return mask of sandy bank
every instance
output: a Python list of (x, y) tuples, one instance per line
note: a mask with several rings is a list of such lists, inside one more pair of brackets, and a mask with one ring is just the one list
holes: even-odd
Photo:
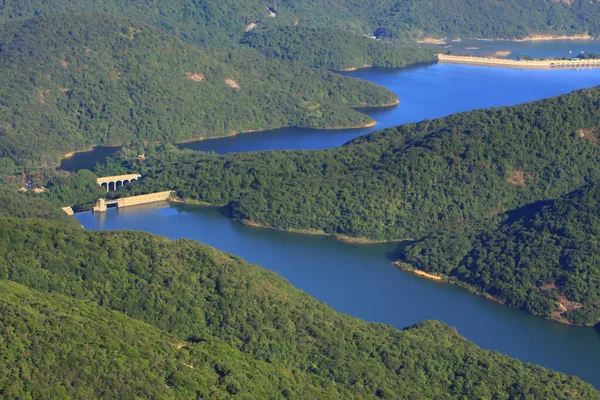
[[(81, 153), (85, 153), (93, 151), (96, 146), (93, 146), (86, 149), (77, 151), (70, 152), (63, 155), (62, 160), (71, 158), (77, 154)], [(117, 147), (119, 146), (114, 146)]]
[(337, 70), (339, 72), (347, 72), (356, 71), (360, 69), (369, 68), (373, 67), (373, 65), (367, 64), (364, 65), (360, 67), (353, 67)]
[(566, 35), (559, 36), (547, 35), (535, 35), (531, 37), (520, 39), (516, 39), (515, 42), (538, 41), (566, 40), (590, 40), (594, 38), (588, 34), (581, 34), (579, 35), (568, 36)]
[[(332, 127), (320, 128), (316, 128), (314, 129), (331, 130), (336, 130), (351, 129), (355, 129), (370, 128), (375, 126), (376, 125), (376, 121), (371, 121), (371, 122), (361, 125), (352, 126), (348, 127)], [(385, 107), (383, 106), (376, 106), (379, 107)]]
[(444, 39), (435, 38), (431, 37), (426, 37), (418, 41), (417, 42), (417, 43), (430, 44), (446, 44), (446, 40)]
[(343, 242), (357, 244), (372, 244), (393, 243), (397, 243), (401, 241), (391, 241), (375, 240), (357, 237), (352, 237), (336, 234), (329, 234), (321, 230), (305, 229), (291, 229), (271, 227), (254, 221), (244, 220), (240, 220), (239, 222), (247, 226), (266, 229), (271, 229), (276, 231), (317, 236), (327, 236)]
[[(272, 227), (261, 223), (244, 219), (239, 221), (238, 222), (244, 225), (258, 228), (275, 230), (276, 231), (300, 234), (318, 236), (328, 236), (347, 243), (364, 244), (375, 244), (396, 242), (400, 241), (389, 241), (391, 242), (373, 240), (364, 238), (359, 238), (342, 235), (331, 235), (321, 230), (307, 229), (288, 229)], [(218, 208), (227, 206), (225, 204), (219, 205), (197, 200), (184, 199), (177, 197), (168, 199), (169, 202), (194, 206)]]
[(409, 272), (424, 278), (440, 282), (447, 282), (448, 280), (447, 278), (437, 275), (432, 274), (412, 267), (406, 264), (399, 261), (394, 261), (393, 265), (404, 271)]
[[(483, 297), (487, 300), (501, 305), (506, 306), (504, 302), (486, 292), (482, 292), (473, 286), (450, 277), (431, 274), (421, 270), (413, 268), (411, 265), (400, 261), (396, 261), (392, 264), (403, 271), (410, 272), (420, 277), (438, 282), (450, 283), (458, 286), (475, 295)], [(550, 317), (532, 314), (532, 315), (563, 324), (575, 326), (594, 326), (592, 325), (581, 325), (570, 322), (563, 315), (564, 311), (563, 313), (557, 312), (553, 313)], [(566, 311), (568, 309), (559, 302), (556, 303), (562, 309)]]

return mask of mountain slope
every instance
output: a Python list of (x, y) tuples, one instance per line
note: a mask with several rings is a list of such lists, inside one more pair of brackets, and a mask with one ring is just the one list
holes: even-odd
[(515, 38), (541, 34), (559, 35), (590, 32), (593, 36), (600, 34), (600, 2), (584, 0), (560, 1), (530, 0), (523, 1), (509, 0), (502, 1), (486, 0), (449, 0), (445, 1), (377, 0), (368, 2), (353, 0), (326, 0), (314, 1), (288, 0), (277, 2), (277, 18), (270, 18), (267, 6), (274, 8), (273, 2), (250, 0), (237, 1), (227, 0), (217, 2), (180, 0), (165, 2), (150, 0), (134, 2), (125, 2), (110, 0), (99, 3), (88, 0), (61, 0), (49, 2), (41, 0), (11, 0), (0, 7), (0, 21), (5, 21), (63, 12), (79, 13), (92, 12), (112, 13), (142, 20), (195, 43), (224, 45), (231, 46), (237, 43), (250, 23), (257, 22), (266, 27), (284, 26), (337, 27), (354, 30), (361, 34), (375, 32), (381, 37), (399, 39), (412, 39), (425, 36), (456, 37)]
[(533, 313), (573, 323), (594, 325), (600, 323), (600, 218), (598, 214), (600, 207), (600, 186), (596, 182), (553, 201), (546, 202), (509, 213), (501, 223), (487, 221), (468, 228), (466, 233), (464, 227), (451, 227), (446, 231), (437, 232), (405, 248), (402, 260), (417, 268), (432, 272), (439, 272), (491, 295), (510, 306), (522, 308)]
[(0, 343), (0, 351), (4, 361), (0, 366), (0, 393), (6, 398), (171, 398), (223, 398), (235, 395), (250, 398), (283, 398), (284, 392), (294, 397), (313, 398), (320, 396), (331, 399), (351, 396), (349, 392), (297, 371), (292, 372), (254, 359), (207, 335), (198, 343), (189, 342), (113, 311), (100, 307), (93, 303), (69, 299), (63, 296), (41, 293), (9, 281), (0, 281), (0, 330), (6, 337)]
[(432, 62), (437, 59), (433, 50), (399, 46), (386, 42), (378, 41), (355, 34), (351, 32), (339, 29), (291, 27), (283, 27), (278, 29), (255, 29), (250, 32), (242, 39), (242, 43), (256, 49), (268, 57), (296, 62), (312, 67), (319, 68), (323, 67), (334, 70), (349, 70), (368, 66), (390, 68), (398, 68), (417, 63)]
[[(191, 391), (235, 394), (263, 392), (270, 398), (302, 396), (376, 398), (443, 397), (452, 398), (475, 397), (600, 398), (598, 392), (577, 379), (514, 360), (495, 352), (480, 350), (445, 325), (435, 322), (427, 322), (402, 331), (384, 325), (367, 323), (338, 313), (291, 286), (277, 275), (246, 263), (240, 259), (189, 240), (170, 241), (153, 235), (137, 232), (89, 232), (57, 225), (51, 221), (1, 218), (0, 223), (0, 279), (17, 281), (30, 289), (10, 283), (0, 283), (3, 339), (0, 343), (13, 360), (28, 369), (66, 366), (67, 370), (44, 375), (20, 375), (2, 385), (18, 392), (21, 387), (26, 393), (46, 382), (58, 393), (71, 392), (86, 397), (123, 387), (124, 394), (163, 393), (162, 381), (174, 388), (181, 398)], [(101, 366), (111, 364), (110, 369), (91, 374), (79, 364)], [(155, 351), (156, 357), (147, 370), (136, 372)], [(258, 375), (251, 388), (245, 387), (248, 374)], [(180, 352), (168, 346), (174, 338), (180, 340)], [(138, 388), (150, 372), (148, 386)], [(51, 343), (41, 355), (40, 343)], [(29, 289), (51, 294), (40, 296)], [(148, 328), (130, 317), (153, 326)]]
[(468, 112), (389, 129), (356, 139), (339, 148), (320, 151), (281, 151), (223, 155), (167, 152), (144, 162), (135, 161), (135, 169), (146, 177), (133, 189), (136, 193), (173, 189), (183, 198), (226, 206), (234, 219), (282, 229), (312, 230), (320, 233), (378, 240), (396, 240), (417, 239), (442, 227), (486, 217), (539, 200), (558, 197), (600, 178), (600, 149), (593, 128), (600, 125), (600, 88), (595, 88), (524, 105)]
[(171, 142), (228, 135), (239, 131), (294, 126), (325, 128), (362, 125), (372, 122), (371, 118), (349, 108), (358, 106), (388, 104), (398, 100), (392, 92), (373, 84), (288, 63), (269, 60), (250, 50), (232, 52), (203, 49), (184, 43), (145, 24), (131, 20), (94, 14), (75, 16), (63, 15), (39, 18), (0, 26), (0, 157), (10, 158), (23, 165), (54, 165), (59, 155), (75, 150), (81, 150), (96, 144), (111, 145), (145, 141)]

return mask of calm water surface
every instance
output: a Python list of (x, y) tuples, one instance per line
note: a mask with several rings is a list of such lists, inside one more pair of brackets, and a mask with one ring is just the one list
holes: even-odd
[[(291, 149), (324, 149), (338, 146), (350, 140), (374, 131), (406, 123), (441, 117), (455, 113), (480, 108), (496, 107), (521, 103), (559, 95), (578, 89), (600, 85), (600, 69), (564, 70), (517, 70), (480, 66), (435, 64), (427, 66), (419, 66), (402, 69), (367, 69), (351, 72), (345, 75), (374, 82), (388, 88), (397, 94), (400, 100), (400, 106), (383, 109), (373, 109), (365, 111), (377, 121), (375, 128), (361, 129), (323, 130), (287, 128), (255, 133), (243, 134), (231, 137), (193, 142), (180, 145), (180, 147), (220, 153)], [(61, 169), (73, 171), (84, 168), (93, 169), (97, 162), (101, 162), (119, 148), (96, 147), (93, 151), (78, 154), (60, 164)]]
[[(233, 223), (213, 210), (180, 206), (160, 204), (110, 211), (103, 215), (81, 214), (75, 216), (86, 229), (136, 229), (159, 234), (172, 238), (191, 238), (232, 253), (279, 273), (296, 286), (338, 310), (369, 321), (383, 322), (402, 328), (426, 319), (437, 319), (456, 327), (460, 333), (483, 348), (497, 350), (519, 359), (578, 376), (600, 388), (600, 331), (592, 328), (576, 328), (547, 321), (484, 300), (452, 286), (424, 280), (398, 270), (391, 265), (397, 250), (396, 245), (361, 245), (341, 243), (330, 238), (307, 236), (248, 227)], [(402, 70), (381, 70), (371, 69), (353, 72), (347, 75), (380, 83), (398, 94), (402, 104), (394, 108), (369, 112), (378, 122), (377, 129), (473, 109), (515, 104), (570, 92), (575, 89), (600, 85), (600, 70), (559, 70), (535, 71), (438, 64)], [(284, 129), (188, 144), (184, 147), (221, 153), (281, 149), (320, 149), (334, 147), (374, 129), (330, 131), (298, 129)], [(88, 154), (92, 167), (96, 161)]]
[(428, 66), (414, 67), (400, 70), (380, 69), (366, 69), (345, 74), (350, 76), (371, 81), (386, 87), (396, 93), (400, 100), (400, 105), (392, 108), (367, 111), (377, 122), (377, 126), (369, 129), (349, 129), (336, 131), (289, 128), (256, 133), (249, 133), (226, 138), (206, 140), (184, 144), (180, 147), (220, 153), (256, 151), (283, 149), (324, 149), (338, 146), (352, 139), (376, 130), (411, 122), (446, 116), (454, 113), (476, 109), (511, 105), (559, 95), (578, 89), (600, 85), (600, 69), (564, 70), (518, 70), (480, 66), (469, 66), (442, 64), (435, 64)]
[(551, 58), (574, 57), (582, 53), (600, 53), (600, 40), (567, 40), (545, 41), (526, 41), (522, 42), (502, 41), (474, 40), (472, 39), (458, 42), (449, 42), (443, 45), (422, 46), (433, 48), (443, 52), (449, 51), (454, 54), (468, 54), (476, 56), (494, 56), (496, 52), (503, 51), (508, 51), (511, 53), (505, 58), (517, 59), (519, 55), (529, 55), (535, 58)]
[(397, 245), (360, 245), (343, 243), (327, 237), (309, 236), (244, 226), (233, 222), (212, 209), (156, 203), (151, 205), (116, 210), (111, 208), (106, 214), (94, 215), (88, 212), (75, 216), (86, 229), (98, 230), (132, 229), (155, 233), (171, 238), (191, 238), (237, 255), (278, 273), (300, 289), (340, 311), (368, 321), (382, 322), (401, 328), (428, 319), (439, 320), (457, 328), (460, 333), (481, 347), (500, 351), (523, 361), (535, 363), (570, 374), (576, 375), (600, 388), (600, 332), (593, 328), (582, 328), (567, 326), (537, 318), (522, 312), (492, 303), (453, 286), (422, 279), (392, 267), (391, 262), (397, 252)]

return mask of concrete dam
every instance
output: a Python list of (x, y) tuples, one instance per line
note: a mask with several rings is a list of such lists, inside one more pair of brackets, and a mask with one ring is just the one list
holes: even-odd
[(116, 206), (117, 208), (121, 208), (157, 202), (164, 201), (168, 200), (172, 191), (163, 191), (165, 192), (160, 192), (142, 195), (121, 198), (113, 200), (107, 200), (103, 198), (98, 199), (96, 204), (93, 209), (93, 213), (102, 212), (106, 212), (108, 207)]
[(600, 59), (594, 59), (580, 60), (576, 59), (564, 60), (518, 60), (489, 57), (484, 57), (466, 56), (442, 54), (437, 54), (439, 63), (463, 64), (474, 65), (486, 65), (500, 67), (532, 69), (567, 68), (568, 69), (591, 68), (600, 68)]

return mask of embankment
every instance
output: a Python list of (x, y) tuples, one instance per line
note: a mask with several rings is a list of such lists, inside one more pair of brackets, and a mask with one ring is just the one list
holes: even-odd
[(438, 54), (438, 59), (440, 63), (460, 64), (471, 65), (483, 65), (513, 68), (536, 69), (565, 68), (571, 69), (584, 68), (600, 68), (600, 59), (580, 60), (517, 60), (487, 57), (462, 56), (443, 54)]

